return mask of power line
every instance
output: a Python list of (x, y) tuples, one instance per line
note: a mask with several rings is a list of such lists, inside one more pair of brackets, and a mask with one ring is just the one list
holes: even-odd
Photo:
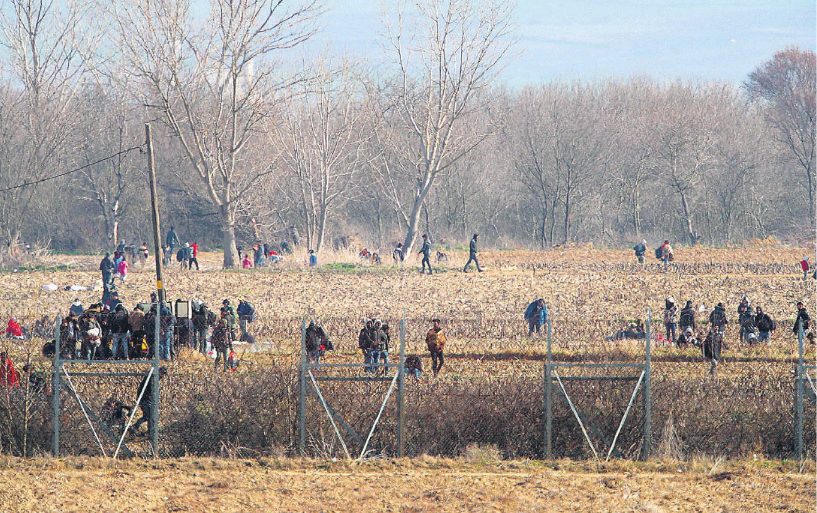
[(141, 149), (144, 145), (138, 145), (120, 151), (116, 153), (74, 169), (33, 181), (29, 182), (25, 182), (8, 188), (0, 189), (0, 193), (3, 193), (22, 188), (34, 185), (61, 177), (66, 176), (111, 159), (130, 152), (134, 150)]

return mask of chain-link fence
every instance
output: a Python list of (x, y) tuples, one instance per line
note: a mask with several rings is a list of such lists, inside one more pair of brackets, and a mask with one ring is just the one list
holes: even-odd
[[(399, 367), (367, 371), (357, 341), (360, 319), (320, 319), (336, 348), (321, 361), (347, 367), (310, 367), (304, 403), (301, 399), (301, 356), (298, 350), (302, 319), (279, 319), (255, 323), (257, 347), (235, 344), (237, 367), (232, 373), (215, 370), (211, 357), (183, 347), (174, 362), (162, 362), (168, 373), (161, 380), (159, 455), (170, 457), (189, 455), (240, 456), (299, 454), (303, 435), (303, 453), (317, 457), (355, 457), (398, 454), (401, 444), (406, 455), (459, 455), (470, 446), (494, 446), (506, 456), (540, 458), (546, 456), (546, 335), (527, 337), (527, 326), (515, 320), (469, 318), (441, 320), (449, 339), (443, 369), (434, 377), (424, 341), (428, 319), (405, 319), (405, 356), (419, 356), (425, 367), (420, 378), (406, 375), (401, 393), (394, 378)], [(761, 454), (771, 457), (797, 456), (797, 341), (783, 323), (770, 346), (751, 347), (737, 341), (737, 333), (726, 333), (731, 342), (714, 376), (696, 348), (678, 349), (651, 338), (650, 433), (653, 455), (684, 458), (698, 453), (737, 456)], [(612, 457), (636, 458), (643, 452), (646, 407), (642, 392), (634, 394), (640, 367), (557, 368), (560, 382), (551, 379), (551, 445), (553, 457), (606, 457), (615, 439)], [(61, 380), (60, 454), (105, 455), (146, 456), (152, 453), (146, 421), (122, 436), (124, 425), (138, 423), (145, 413), (139, 408), (140, 383), (151, 365), (113, 365), (100, 361), (89, 365), (74, 362)], [(50, 452), (54, 425), (52, 406), (53, 375), (49, 361), (38, 357), (29, 347), (28, 352), (16, 351), (17, 364), (30, 360), (28, 372), (18, 368), (16, 384), (5, 374), (0, 379), (0, 444), (5, 453), (31, 455)], [(609, 338), (634, 320), (574, 321), (556, 319), (552, 332), (552, 362), (644, 364), (646, 340)], [(814, 452), (814, 371), (810, 368), (812, 381), (802, 380), (803, 454)], [(391, 364), (399, 364), (399, 319), (384, 319), (392, 328)], [(264, 345), (260, 329), (276, 330), (277, 345)], [(83, 375), (127, 368), (134, 373), (130, 376)], [(805, 361), (814, 360), (813, 348), (805, 346)], [(301, 431), (299, 409), (302, 404), (305, 421)]]

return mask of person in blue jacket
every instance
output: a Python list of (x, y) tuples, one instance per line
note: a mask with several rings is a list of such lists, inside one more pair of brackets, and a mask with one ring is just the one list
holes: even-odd
[(547, 323), (548, 317), (548, 310), (543, 298), (539, 298), (529, 304), (525, 311), (524, 318), (528, 322), (529, 332), (528, 336), (532, 336), (534, 332), (538, 335), (541, 335), (542, 327)]

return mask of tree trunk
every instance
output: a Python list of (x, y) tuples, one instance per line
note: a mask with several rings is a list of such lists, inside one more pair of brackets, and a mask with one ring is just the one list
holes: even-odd
[(323, 245), (324, 241), (326, 225), (328, 214), (328, 209), (323, 205), (319, 213), (317, 223), (315, 241), (315, 246), (314, 248), (316, 253), (319, 253)]
[(220, 211), (222, 219), (223, 241), (223, 268), (234, 268), (237, 264), (238, 256), (235, 232), (235, 220), (233, 215), (226, 206), (221, 206)]
[(679, 193), (682, 205), (684, 216), (686, 232), (686, 237), (690, 244), (695, 244), (695, 238), (693, 228), (691, 215), (688, 202), (685, 191), (681, 190), (680, 189)]

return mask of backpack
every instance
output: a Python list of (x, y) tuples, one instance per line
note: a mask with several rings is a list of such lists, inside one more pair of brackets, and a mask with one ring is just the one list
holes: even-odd
[(536, 301), (529, 303), (524, 313), (524, 319), (527, 320), (531, 320), (535, 313), (537, 305)]
[(693, 322), (694, 314), (691, 310), (683, 309), (681, 312), (679, 319), (679, 324), (682, 326), (692, 326)]
[(726, 324), (726, 317), (724, 311), (716, 308), (712, 313), (711, 319), (713, 325), (722, 326)]
[(185, 249), (181, 249), (177, 252), (176, 257), (177, 262), (180, 262), (184, 260)]
[(249, 301), (244, 301), (239, 304), (237, 311), (240, 317), (245, 319), (251, 322), (255, 320), (255, 308)]
[(659, 260), (662, 260), (662, 251), (661, 247), (659, 247), (655, 249), (655, 258)]

